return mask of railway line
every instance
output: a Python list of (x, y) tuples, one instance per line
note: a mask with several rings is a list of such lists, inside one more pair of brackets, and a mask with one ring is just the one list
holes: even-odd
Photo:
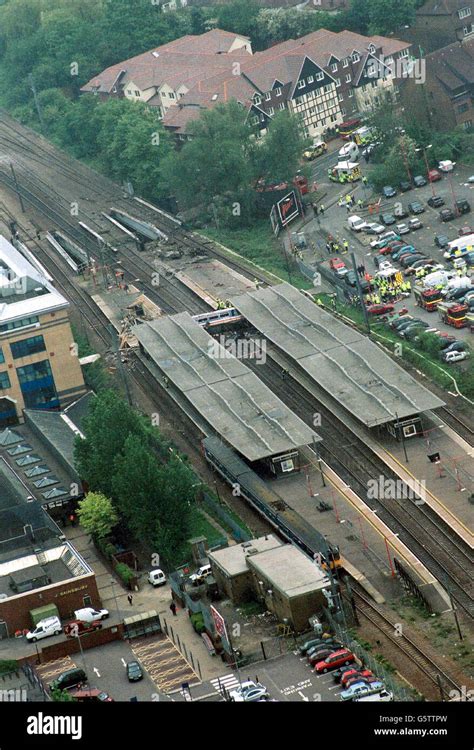
[(369, 480), (390, 479), (399, 482), (399, 477), (379, 458), (340, 420), (294, 379), (282, 380), (280, 367), (267, 356), (266, 364), (256, 364), (248, 359), (247, 364), (256, 372), (263, 382), (307, 424), (312, 424), (313, 414), (318, 413), (321, 417), (318, 431), (323, 439), (318, 448), (319, 454), (331, 467), (391, 528), (445, 588), (449, 589), (459, 606), (470, 616), (474, 616), (474, 581), (471, 573), (473, 564), (472, 551), (461, 539), (455, 538), (452, 530), (426, 504), (417, 505), (410, 498), (391, 499), (368, 497)]
[(469, 445), (474, 446), (474, 431), (470, 425), (446, 407), (441, 407), (438, 411), (441, 413), (445, 422), (450, 427), (465, 440)]
[(430, 657), (413, 640), (404, 633), (400, 631), (399, 624), (390, 619), (380, 608), (366, 596), (359, 586), (351, 583), (351, 591), (357, 616), (361, 616), (370, 622), (400, 651), (409, 659), (411, 664), (417, 668), (435, 686), (442, 691), (444, 698), (448, 697), (451, 690), (456, 690), (462, 696), (462, 685), (458, 682), (458, 678), (446, 673), (444, 666)]

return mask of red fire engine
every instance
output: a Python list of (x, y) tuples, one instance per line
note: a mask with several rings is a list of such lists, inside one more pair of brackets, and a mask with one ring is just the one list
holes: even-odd
[(456, 328), (462, 328), (467, 325), (466, 314), (469, 308), (465, 305), (451, 302), (442, 302), (438, 304), (438, 311), (443, 322)]
[(439, 290), (430, 288), (424, 289), (421, 287), (414, 287), (414, 296), (417, 305), (430, 312), (435, 311), (442, 300), (442, 296)]

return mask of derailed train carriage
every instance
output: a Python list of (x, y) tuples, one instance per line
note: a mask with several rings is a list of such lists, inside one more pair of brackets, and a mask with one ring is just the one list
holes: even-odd
[(327, 569), (328, 565), (333, 570), (341, 566), (340, 553), (338, 547), (333, 545), (298, 513), (292, 509), (228, 446), (218, 438), (213, 436), (203, 439), (202, 443), (207, 461), (233, 488), (237, 492), (271, 523), (284, 538), (297, 546), (313, 560), (319, 556), (322, 568)]

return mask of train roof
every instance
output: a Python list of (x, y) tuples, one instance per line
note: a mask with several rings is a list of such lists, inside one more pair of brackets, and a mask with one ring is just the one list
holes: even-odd
[(183, 394), (189, 405), (212, 430), (219, 434), (242, 455), (252, 462), (293, 450), (321, 438), (288, 408), (259, 378), (202, 328), (188, 313), (184, 312), (177, 315), (164, 317), (138, 325), (134, 329), (137, 338), (162, 374)]
[(444, 402), (415, 380), (377, 345), (368, 338), (322, 309), (291, 285), (285, 283), (247, 293), (232, 300), (235, 306), (255, 328), (284, 353), (289, 354), (300, 367), (325, 391), (364, 424), (369, 427), (383, 424), (443, 406)]

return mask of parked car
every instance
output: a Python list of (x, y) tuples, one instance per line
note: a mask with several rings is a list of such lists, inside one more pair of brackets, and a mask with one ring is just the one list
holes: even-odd
[(379, 249), (379, 255), (391, 255), (406, 244), (406, 241), (400, 240), (394, 240), (387, 245), (383, 248)]
[(347, 649), (341, 649), (329, 655), (323, 660), (320, 661), (315, 664), (315, 671), (319, 674), (325, 673), (332, 670), (340, 667), (343, 665), (347, 665), (354, 662), (355, 658), (354, 654)]
[(444, 205), (445, 205), (445, 200), (440, 196), (432, 196), (427, 200), (428, 205), (434, 208), (440, 207)]
[(332, 654), (337, 650), (335, 646), (329, 646), (324, 648), (315, 650), (311, 653), (307, 655), (309, 663), (313, 666), (322, 661)]
[(399, 235), (403, 235), (409, 233), (410, 231), (410, 227), (408, 224), (404, 223), (400, 223), (395, 226)]
[(421, 187), (426, 185), (427, 181), (425, 177), (421, 175), (418, 175), (413, 178), (413, 182), (416, 188), (417, 187)]
[(397, 193), (396, 189), (389, 185), (390, 186), (384, 186), (382, 190), (383, 196), (386, 198), (391, 198), (397, 195)]
[(34, 629), (26, 634), (27, 641), (35, 642), (47, 637), (61, 634), (62, 630), (61, 622), (57, 616), (53, 616), (39, 621)]
[(367, 222), (359, 216), (355, 215), (348, 216), (348, 225), (351, 230), (358, 232), (365, 228)]
[(90, 622), (86, 622), (79, 620), (73, 620), (64, 627), (64, 631), (67, 637), (74, 637), (98, 630), (102, 628), (102, 622), (98, 620)]
[(81, 702), (114, 702), (114, 699), (110, 697), (110, 695), (104, 691), (100, 690), (97, 688), (83, 688), (75, 691), (71, 693), (75, 700)]
[(428, 181), (431, 183), (438, 181), (442, 179), (442, 175), (441, 172), (436, 169), (430, 169), (428, 173)]
[(424, 254), (420, 253), (410, 254), (408, 257), (400, 257), (400, 263), (404, 269), (412, 266), (412, 265), (419, 260), (423, 260), (428, 261), (428, 258)]
[(424, 206), (418, 201), (414, 201), (410, 203), (409, 202), (408, 209), (411, 215), (412, 214), (419, 214), (424, 212), (425, 210)]
[(333, 640), (333, 637), (330, 635), (328, 633), (326, 638), (323, 633), (323, 635), (308, 640), (299, 647), (299, 651), (301, 655), (305, 655), (309, 650), (315, 646), (323, 644), (328, 640)]
[(133, 682), (141, 680), (143, 677), (143, 671), (138, 661), (129, 661), (126, 665), (126, 671), (129, 682)]
[(408, 217), (408, 211), (402, 204), (398, 203), (396, 205), (395, 203), (394, 216), (398, 219), (402, 219)]
[(197, 571), (189, 576), (189, 580), (193, 583), (203, 582), (207, 576), (208, 577), (212, 573), (210, 564), (206, 564), (201, 566)]
[(354, 699), (354, 702), (384, 702), (393, 701), (393, 693), (384, 689), (379, 692)]
[(335, 257), (330, 259), (329, 264), (330, 268), (337, 274), (335, 275), (341, 276), (345, 275), (348, 271), (344, 263), (339, 257)]
[(459, 229), (458, 230), (458, 237), (461, 237), (469, 235), (473, 232), (473, 230), (470, 226), (466, 225), (465, 225)]
[(378, 250), (384, 247), (388, 243), (394, 241), (400, 240), (400, 236), (396, 234), (397, 233), (391, 230), (381, 235), (378, 239), (371, 240), (370, 244), (371, 248)]
[(379, 235), (384, 233), (385, 229), (384, 225), (373, 222), (369, 223), (368, 222), (364, 228), (364, 231), (368, 234), (374, 234)]
[(365, 676), (360, 674), (357, 676), (352, 676), (347, 679), (344, 687), (347, 688), (351, 687), (353, 684), (360, 683), (367, 684), (369, 685), (375, 682), (379, 682), (379, 678), (372, 674)]
[(266, 687), (258, 682), (249, 681), (245, 681), (229, 694), (232, 701), (239, 702), (252, 702), (262, 700), (270, 697)]
[(411, 182), (407, 181), (401, 181), (399, 184), (400, 191), (402, 192), (406, 192), (412, 189), (413, 186), (412, 186)]
[(468, 351), (448, 351), (443, 357), (443, 362), (450, 363), (462, 361), (466, 359), (470, 356)]
[(166, 584), (166, 576), (161, 569), (156, 569), (149, 572), (147, 579), (150, 584), (154, 587), (161, 586)]
[(340, 694), (341, 700), (345, 701), (375, 693), (385, 688), (381, 681), (373, 683), (370, 685), (363, 683), (354, 683), (351, 687), (344, 691)]
[(49, 684), (50, 689), (60, 689), (58, 690), (69, 689), (87, 683), (88, 680), (86, 672), (80, 668), (73, 668), (62, 673)]
[(410, 326), (405, 327), (400, 333), (401, 337), (409, 340), (412, 336), (415, 331), (419, 332), (419, 329), (426, 329), (430, 328), (430, 325), (424, 321), (421, 320), (414, 323)]
[(467, 351), (467, 344), (462, 341), (455, 340), (454, 342), (450, 342), (443, 348), (442, 353), (444, 355), (451, 351)]
[(469, 202), (466, 200), (459, 200), (455, 202), (455, 209), (458, 215), (469, 213), (471, 209)]
[(451, 161), (452, 160), (444, 160), (439, 162), (438, 169), (443, 172), (447, 172), (452, 171), (456, 163)]
[(440, 211), (438, 215), (439, 215), (439, 219), (443, 222), (447, 222), (452, 220), (456, 218), (456, 215), (452, 209), (448, 208)]
[(422, 222), (418, 219), (417, 218), (413, 218), (409, 220), (408, 225), (409, 229), (413, 231), (417, 230), (422, 228), (423, 226)]
[(388, 314), (393, 312), (395, 308), (393, 303), (380, 303), (378, 304), (373, 304), (367, 307), (367, 312), (371, 315), (375, 315)]
[(339, 640), (334, 638), (330, 638), (323, 641), (312, 646), (307, 650), (306, 655), (308, 659), (313, 655), (319, 651), (323, 649), (328, 649), (333, 651), (339, 649), (342, 645)]
[(109, 611), (106, 609), (102, 609), (98, 610), (91, 607), (87, 607), (75, 611), (74, 614), (76, 620), (80, 620), (84, 622), (92, 622), (98, 620), (103, 620), (109, 617)]
[(381, 222), (385, 225), (387, 226), (392, 225), (396, 223), (396, 219), (394, 215), (389, 213), (387, 213), (381, 215)]
[(445, 235), (439, 234), (441, 235), (435, 235), (434, 241), (435, 245), (441, 249), (443, 249), (447, 247), (448, 246), (449, 240), (447, 236)]
[(391, 257), (393, 261), (398, 261), (403, 255), (408, 254), (416, 254), (417, 252), (416, 248), (412, 245), (403, 245), (394, 251), (396, 252), (391, 253)]
[(344, 687), (346, 687), (348, 680), (358, 676), (361, 681), (363, 677), (364, 678), (370, 677), (374, 674), (368, 669), (360, 669), (354, 668), (349, 670), (345, 669), (339, 671), (343, 673), (341, 674), (339, 680), (340, 684)]
[(357, 277), (356, 273), (352, 270), (349, 270), (347, 274), (344, 275), (344, 279), (345, 283), (349, 286), (354, 287), (357, 285)]

